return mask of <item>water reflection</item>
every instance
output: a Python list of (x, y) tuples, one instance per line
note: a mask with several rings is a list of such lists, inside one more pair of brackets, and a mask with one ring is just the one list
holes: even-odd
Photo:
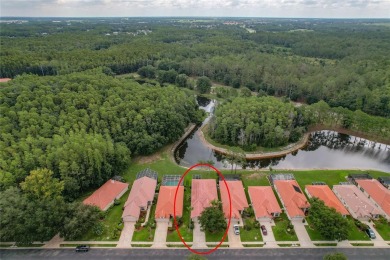
[[(246, 165), (237, 166), (237, 168), (266, 168), (271, 167), (275, 169), (304, 169), (308, 168), (331, 169), (344, 169), (348, 168), (365, 169), (375, 169), (390, 172), (390, 147), (380, 143), (376, 143), (369, 140), (332, 131), (319, 131), (311, 134), (308, 145), (302, 149), (281, 157), (269, 159), (253, 160), (247, 161)], [(187, 167), (200, 162), (212, 161), (217, 168), (231, 168), (231, 166), (223, 156), (215, 152), (211, 149), (203, 145), (198, 135), (199, 129), (196, 129), (177, 150), (175, 155), (176, 159), (179, 164)], [(213, 100), (197, 97), (198, 103), (202, 109), (212, 114), (215, 104)], [(209, 116), (204, 122), (208, 122)]]

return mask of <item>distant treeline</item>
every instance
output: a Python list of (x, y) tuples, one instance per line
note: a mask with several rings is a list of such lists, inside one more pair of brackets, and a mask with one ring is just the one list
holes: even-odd
[[(152, 66), (158, 70), (171, 71), (188, 76), (206, 76), (215, 81), (238, 88), (246, 87), (253, 91), (279, 96), (286, 96), (292, 100), (306, 102), (310, 104), (323, 100), (333, 107), (342, 107), (384, 117), (390, 117), (390, 34), (390, 27), (381, 26), (372, 21), (350, 20), (295, 20), (284, 19), (264, 20), (238, 19), (239, 25), (223, 25), (223, 19), (202, 22), (190, 21), (186, 23), (179, 19), (149, 19), (114, 22), (109, 20), (103, 22), (96, 19), (90, 19), (82, 22), (56, 23), (42, 21), (23, 24), (2, 25), (1, 42), (0, 77), (13, 77), (25, 73), (31, 73), (39, 75), (61, 75), (104, 66), (116, 74), (135, 72), (145, 66)], [(254, 29), (257, 33), (248, 33), (242, 25)]]

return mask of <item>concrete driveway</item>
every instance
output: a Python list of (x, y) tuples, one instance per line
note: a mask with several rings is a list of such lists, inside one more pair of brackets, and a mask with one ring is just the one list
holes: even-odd
[(263, 240), (265, 244), (264, 247), (277, 247), (275, 238), (273, 233), (272, 226), (274, 226), (275, 225), (273, 221), (260, 221), (260, 226), (263, 225), (265, 226), (267, 231), (267, 235), (263, 235), (260, 227), (260, 233), (262, 234)]
[(197, 218), (194, 222), (193, 239), (193, 244), (192, 248), (207, 248), (205, 234), (201, 229), (200, 222), (199, 224), (198, 220)]
[(305, 225), (307, 223), (302, 223), (302, 220), (300, 219), (296, 219), (298, 220), (293, 220), (291, 221), (294, 226), (294, 229), (298, 238), (299, 242), (301, 247), (313, 247), (314, 245), (309, 236), (306, 230)]
[(242, 248), (243, 246), (241, 242), (241, 240), (240, 235), (236, 235), (234, 234), (234, 230), (233, 226), (239, 223), (232, 221), (231, 222), (228, 233), (229, 245), (230, 248)]
[(121, 235), (118, 242), (117, 247), (124, 248), (130, 248), (131, 246), (132, 237), (134, 232), (136, 222), (130, 222), (126, 221), (125, 223), (124, 221), (124, 227), (121, 233)]
[(363, 223), (368, 225), (374, 232), (376, 237), (375, 239), (371, 239), (372, 242), (374, 242), (374, 246), (379, 247), (387, 247), (388, 245), (380, 235), (374, 227), (373, 224), (374, 224), (373, 222), (363, 221)]
[(166, 240), (169, 223), (169, 219), (165, 219), (167, 220), (160, 220), (156, 221), (156, 228), (154, 240), (152, 247), (158, 248), (162, 248), (166, 247)]

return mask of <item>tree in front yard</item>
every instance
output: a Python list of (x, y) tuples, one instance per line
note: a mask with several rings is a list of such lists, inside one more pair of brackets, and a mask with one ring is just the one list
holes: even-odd
[(199, 216), (199, 221), (201, 226), (203, 230), (213, 233), (222, 231), (226, 230), (226, 226), (227, 226), (225, 219), (224, 214), (222, 210), (221, 202), (217, 201), (213, 201), (210, 207), (205, 208), (200, 217)]
[(325, 205), (323, 201), (316, 198), (310, 200), (311, 206), (310, 211), (308, 218), (310, 222), (313, 226), (321, 235), (327, 239), (332, 240), (336, 240), (340, 241), (344, 240), (348, 238), (348, 222), (346, 218), (345, 218), (333, 208), (330, 208)]

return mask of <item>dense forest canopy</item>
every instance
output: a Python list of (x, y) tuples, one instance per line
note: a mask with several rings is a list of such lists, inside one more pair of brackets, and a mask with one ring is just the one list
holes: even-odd
[(249, 150), (254, 150), (258, 145), (266, 147), (272, 147), (284, 145), (290, 142), (295, 142), (300, 138), (306, 127), (304, 119), (300, 111), (294, 107), (291, 103), (284, 103), (279, 99), (272, 97), (255, 97), (245, 98), (239, 97), (228, 103), (222, 104), (217, 108), (214, 119), (211, 123), (209, 128), (211, 137), (224, 144), (243, 147)]
[(1, 126), (0, 143), (0, 161), (3, 186), (22, 181), (30, 171), (40, 167), (51, 169), (57, 177), (65, 181), (65, 193), (71, 197), (76, 197), (79, 192), (101, 184), (115, 173), (119, 173), (127, 166), (131, 154), (149, 154), (166, 144), (174, 141), (182, 135), (185, 127), (191, 122), (198, 123), (203, 115), (198, 109), (194, 96), (171, 86), (162, 88), (159, 86), (146, 88), (129, 79), (117, 79), (102, 73), (102, 69), (58, 76), (39, 77), (34, 75), (21, 75), (0, 89)]
[[(140, 18), (74, 19), (59, 18), (47, 19), (28, 19), (26, 22), (3, 24), (0, 34), (1, 43), (0, 76), (12, 78), (25, 72), (40, 75), (60, 75), (87, 70), (100, 66), (107, 66), (116, 74), (135, 72), (142, 67), (147, 65), (166, 71), (166, 65), (177, 73), (189, 76), (206, 76), (215, 81), (236, 87), (244, 86), (254, 91), (263, 92), (269, 95), (286, 96), (292, 100), (313, 103), (323, 100), (333, 107), (341, 106), (353, 110), (361, 110), (369, 114), (390, 117), (390, 30), (389, 20), (270, 19), (243, 18), (239, 19), (218, 19)], [(248, 29), (255, 30), (251, 34)]]

